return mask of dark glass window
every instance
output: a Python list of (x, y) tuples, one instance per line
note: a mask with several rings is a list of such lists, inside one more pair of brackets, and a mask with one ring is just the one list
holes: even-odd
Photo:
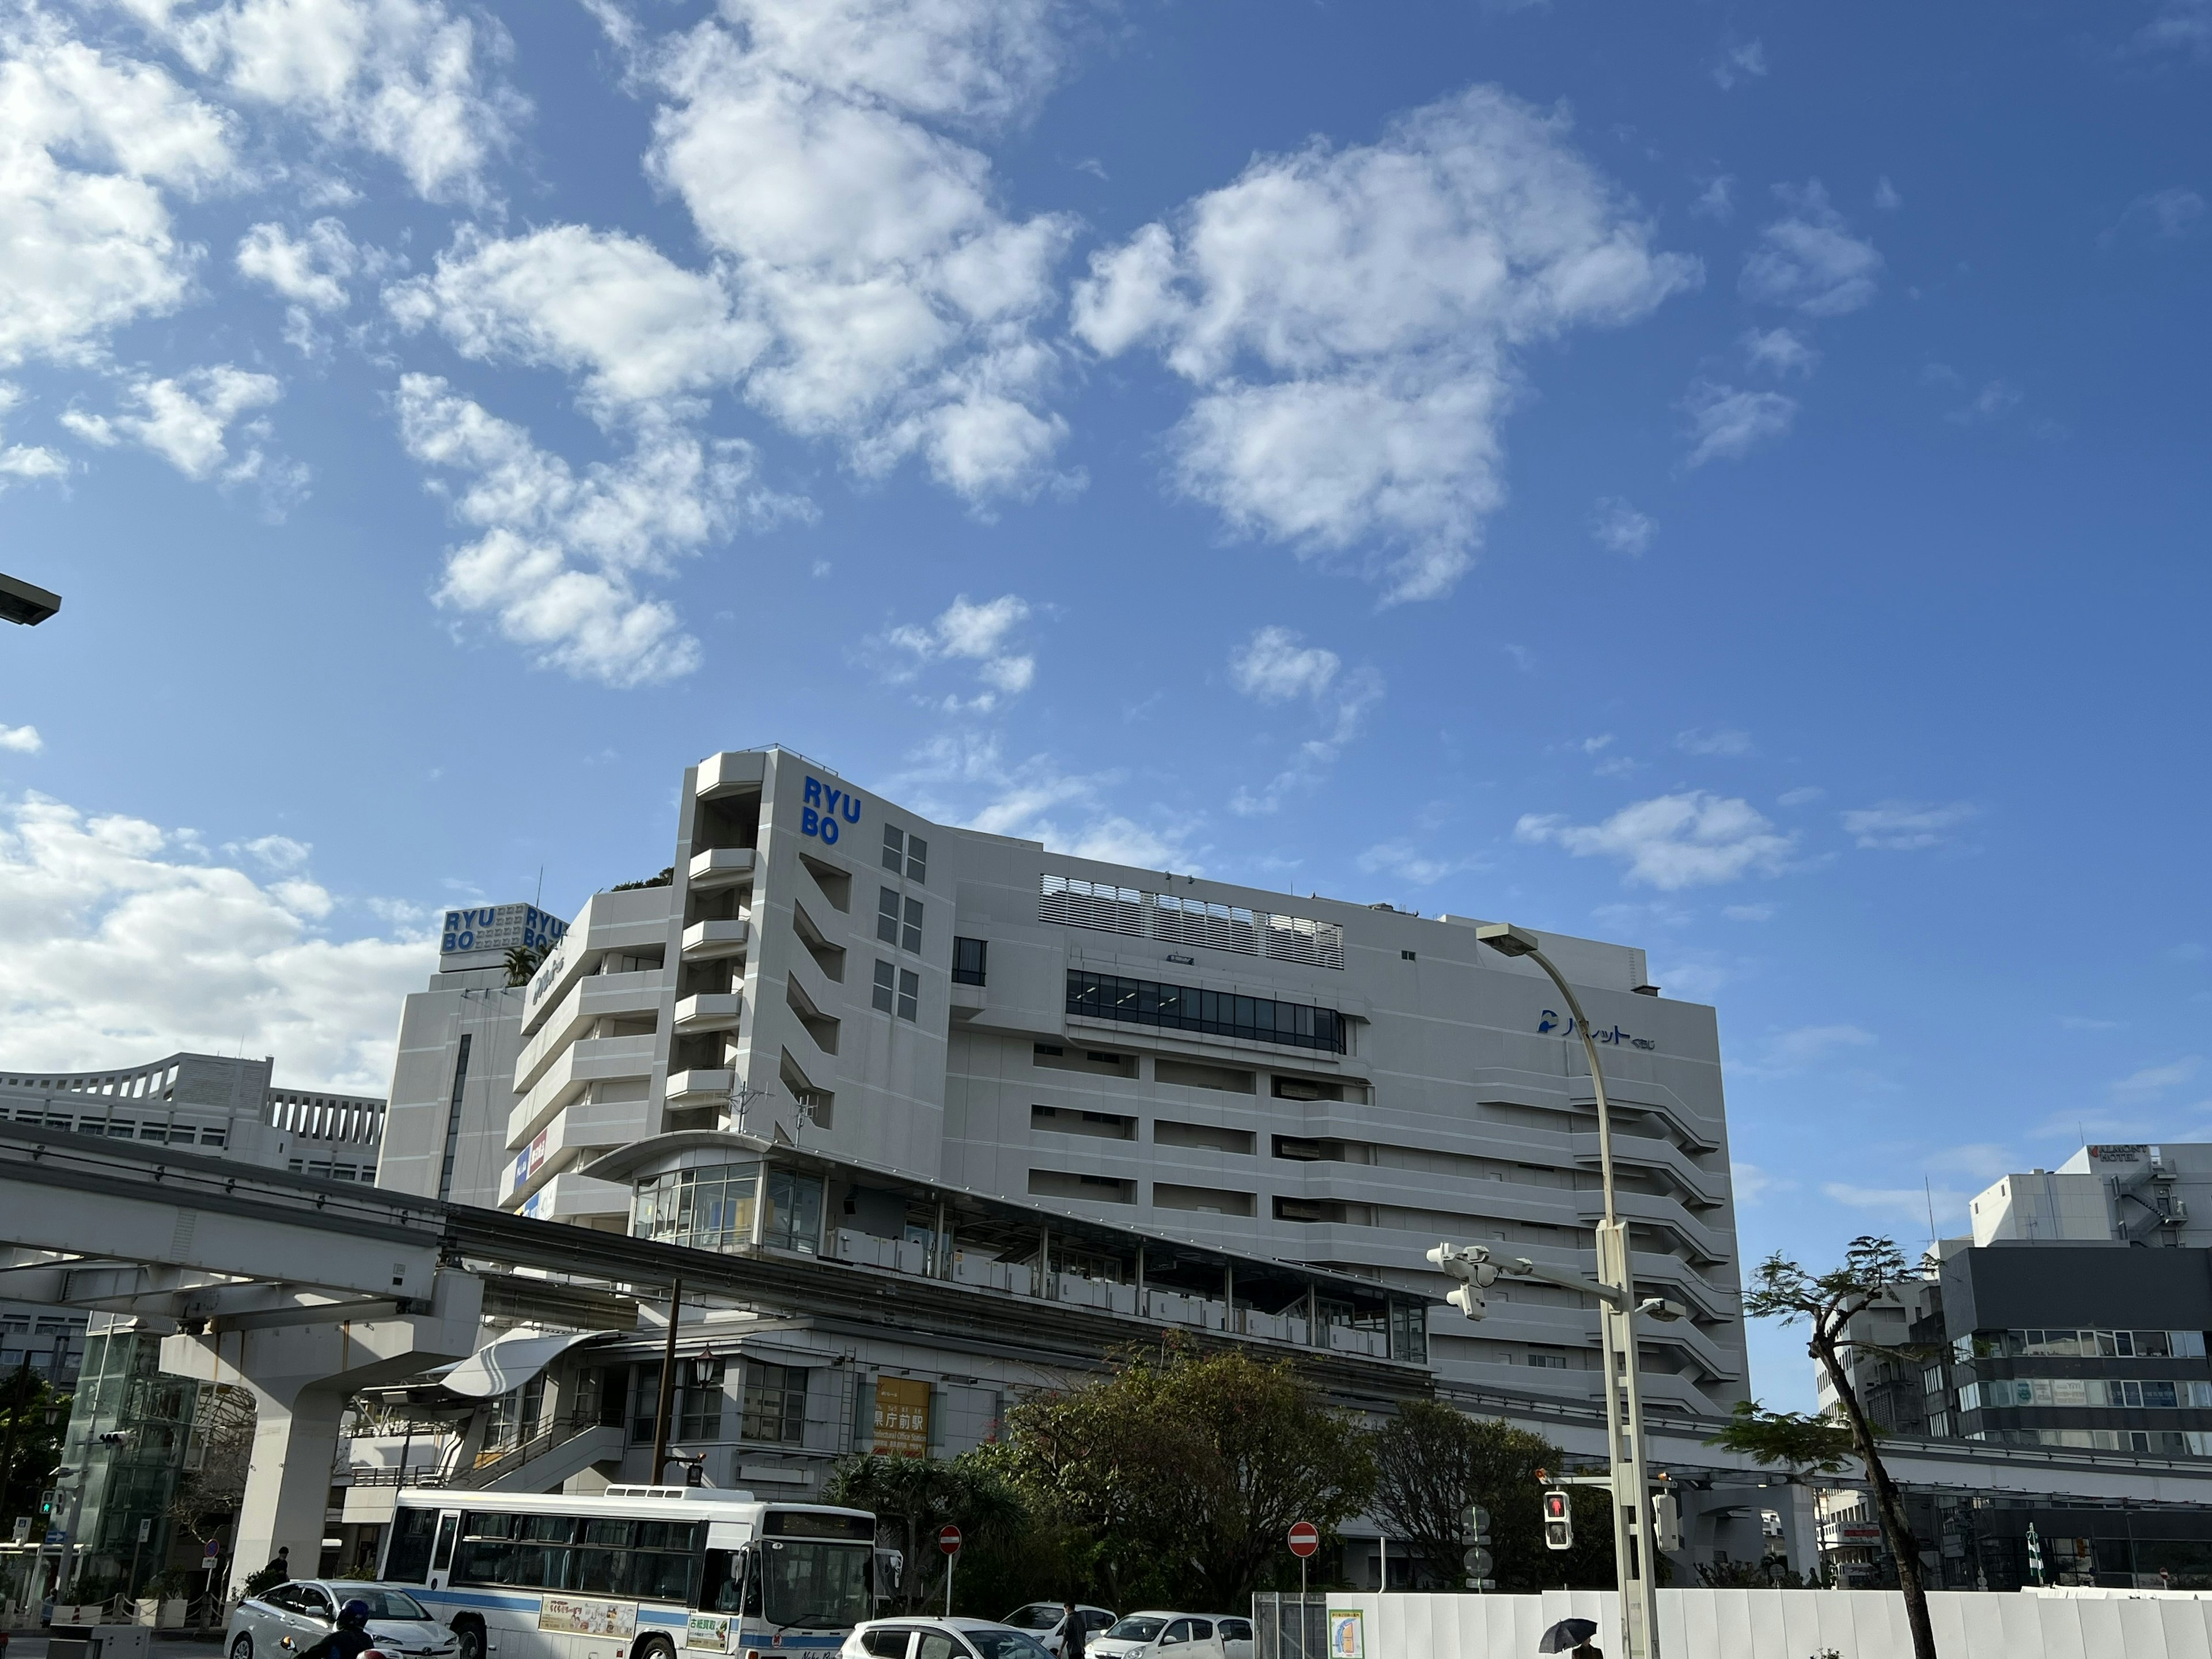
[(397, 1515), (383, 1577), (390, 1581), (410, 1583), (423, 1583), (429, 1565), (432, 1545), (439, 1518), (436, 1510), (401, 1508)]
[(924, 908), (922, 901), (908, 896), (904, 902), (904, 919), (900, 947), (909, 953), (920, 954), (922, 948), (922, 928)]
[(916, 971), (902, 969), (898, 973), (897, 1018), (915, 1022), (918, 1018), (919, 975)]
[(909, 879), (918, 882), (926, 882), (927, 876), (927, 843), (922, 838), (916, 836), (908, 839), (906, 865), (906, 874)]
[(1070, 969), (1067, 975), (1066, 1011), (1070, 1014), (1172, 1030), (1184, 1030), (1334, 1053), (1346, 1052), (1344, 1017), (1334, 1010)]
[(891, 1010), (892, 987), (898, 983), (898, 970), (887, 962), (878, 962), (876, 965), (876, 1012), (887, 1015)]
[(953, 965), (951, 976), (954, 982), (981, 987), (986, 984), (987, 940), (957, 937), (954, 941)]
[(902, 830), (886, 823), (884, 833), (883, 866), (896, 874), (900, 872), (903, 860), (904, 839)]
[(894, 945), (898, 944), (900, 914), (899, 895), (891, 888), (880, 888), (877, 936), (880, 941)]

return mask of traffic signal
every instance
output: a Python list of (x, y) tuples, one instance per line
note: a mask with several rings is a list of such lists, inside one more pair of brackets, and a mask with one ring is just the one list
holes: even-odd
[(1653, 1543), (1656, 1549), (1662, 1553), (1675, 1553), (1683, 1547), (1679, 1500), (1671, 1492), (1661, 1492), (1651, 1498), (1653, 1521)]
[(39, 1503), (39, 1515), (41, 1519), (51, 1519), (55, 1510), (56, 1493), (53, 1489), (46, 1489), (40, 1493)]
[(1426, 1252), (1427, 1261), (1462, 1282), (1448, 1294), (1447, 1300), (1470, 1320), (1481, 1320), (1487, 1313), (1485, 1291), (1499, 1278), (1499, 1269), (1489, 1262), (1489, 1249), (1480, 1245), (1461, 1247), (1445, 1242)]
[(1573, 1528), (1570, 1492), (1561, 1488), (1550, 1488), (1542, 1493), (1542, 1510), (1546, 1545), (1550, 1550), (1568, 1551), (1573, 1545)]

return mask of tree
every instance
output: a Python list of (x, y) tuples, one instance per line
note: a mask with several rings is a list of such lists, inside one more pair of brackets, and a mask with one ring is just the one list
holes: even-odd
[(1287, 1360), (1264, 1365), (1239, 1352), (1202, 1354), (1172, 1346), (1156, 1358), (1132, 1357), (1101, 1380), (1017, 1405), (1007, 1414), (1012, 1443), (1003, 1455), (1011, 1477), (1036, 1510), (1089, 1539), (1104, 1588), (1122, 1606), (1140, 1583), (1170, 1604), (1242, 1607), (1261, 1582), (1288, 1572), (1287, 1529), (1304, 1519), (1327, 1534), (1364, 1509), (1374, 1492), (1375, 1469), (1364, 1432), (1348, 1415), (1327, 1407), (1316, 1388)]
[(518, 945), (507, 950), (504, 959), (507, 987), (522, 988), (528, 986), (548, 954), (544, 949), (526, 945)]
[(974, 1545), (986, 1549), (1018, 1533), (1024, 1516), (1021, 1501), (988, 1462), (970, 1454), (951, 1461), (872, 1455), (844, 1458), (838, 1462), (825, 1489), (826, 1501), (872, 1510), (878, 1517), (878, 1543), (903, 1551), (905, 1564), (901, 1595), (909, 1613), (928, 1602), (941, 1605), (945, 1559), (934, 1542), (937, 1534), (948, 1522), (962, 1528), (964, 1553)]
[[(249, 1391), (227, 1383), (204, 1389), (196, 1408), (187, 1466), (165, 1511), (178, 1528), (204, 1545), (226, 1537), (243, 1502), (255, 1433), (256, 1410)], [(220, 1556), (210, 1561), (207, 1589), (213, 1591), (222, 1581)], [(204, 1626), (210, 1607), (204, 1603), (202, 1619)]]
[[(1902, 1357), (1902, 1352), (1854, 1340), (1850, 1334), (1850, 1323), (1908, 1275), (1907, 1260), (1893, 1239), (1862, 1235), (1848, 1245), (1842, 1266), (1816, 1276), (1777, 1251), (1760, 1264), (1743, 1299), (1747, 1314), (1790, 1325), (1803, 1323), (1808, 1329), (1808, 1352), (1820, 1364), (1834, 1392), (1852, 1448), (1864, 1467), (1887, 1545), (1896, 1565), (1917, 1659), (1937, 1659), (1917, 1542), (1905, 1513), (1901, 1496), (1881, 1459), (1875, 1431), (1853, 1385), (1845, 1356), (1860, 1350)], [(1754, 1406), (1741, 1432), (1753, 1438), (1770, 1434), (1778, 1446), (1802, 1431), (1795, 1426), (1761, 1427)], [(1719, 1439), (1737, 1430), (1734, 1422)]]
[(1574, 1550), (1555, 1553), (1544, 1546), (1537, 1470), (1559, 1468), (1562, 1452), (1539, 1435), (1498, 1420), (1475, 1419), (1439, 1401), (1407, 1401), (1369, 1440), (1378, 1476), (1373, 1510), (1395, 1536), (1406, 1540), (1432, 1583), (1455, 1590), (1465, 1578), (1461, 1531), (1468, 1505), (1480, 1504), (1489, 1510), (1493, 1575), (1503, 1591), (1531, 1591), (1565, 1583), (1602, 1588), (1614, 1583), (1609, 1515), (1598, 1504), (1593, 1516), (1578, 1515)]
[(0, 1429), (0, 1516), (33, 1515), (36, 1498), (60, 1462), (61, 1446), (71, 1405), (71, 1396), (57, 1390), (25, 1361), (0, 1384), (0, 1417), (4, 1417), (4, 1429)]

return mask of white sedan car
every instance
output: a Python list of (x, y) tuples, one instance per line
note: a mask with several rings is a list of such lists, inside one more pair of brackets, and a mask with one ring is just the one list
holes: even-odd
[(383, 1653), (408, 1659), (448, 1659), (457, 1652), (458, 1638), (404, 1589), (353, 1580), (290, 1580), (241, 1601), (230, 1618), (225, 1636), (228, 1659), (292, 1659), (326, 1637), (335, 1626), (338, 1613), (349, 1601), (361, 1600), (370, 1608), (366, 1631)]
[(1249, 1620), (1234, 1615), (1203, 1615), (1166, 1611), (1148, 1611), (1129, 1614), (1088, 1644), (1085, 1659), (1254, 1659), (1254, 1632)]
[(969, 1618), (903, 1617), (873, 1620), (857, 1626), (841, 1649), (841, 1659), (1051, 1659), (1032, 1635), (1006, 1625)]

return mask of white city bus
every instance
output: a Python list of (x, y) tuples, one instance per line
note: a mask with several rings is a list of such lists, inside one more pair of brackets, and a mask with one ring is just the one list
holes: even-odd
[(753, 1499), (747, 1494), (684, 1487), (611, 1486), (597, 1496), (401, 1489), (383, 1563), (383, 1582), (405, 1585), (460, 1638), (457, 1659), (677, 1659), (708, 1653), (768, 1659), (782, 1653), (828, 1654), (895, 1588), (902, 1563), (896, 1552), (874, 1549), (875, 1518), (865, 1510)]

